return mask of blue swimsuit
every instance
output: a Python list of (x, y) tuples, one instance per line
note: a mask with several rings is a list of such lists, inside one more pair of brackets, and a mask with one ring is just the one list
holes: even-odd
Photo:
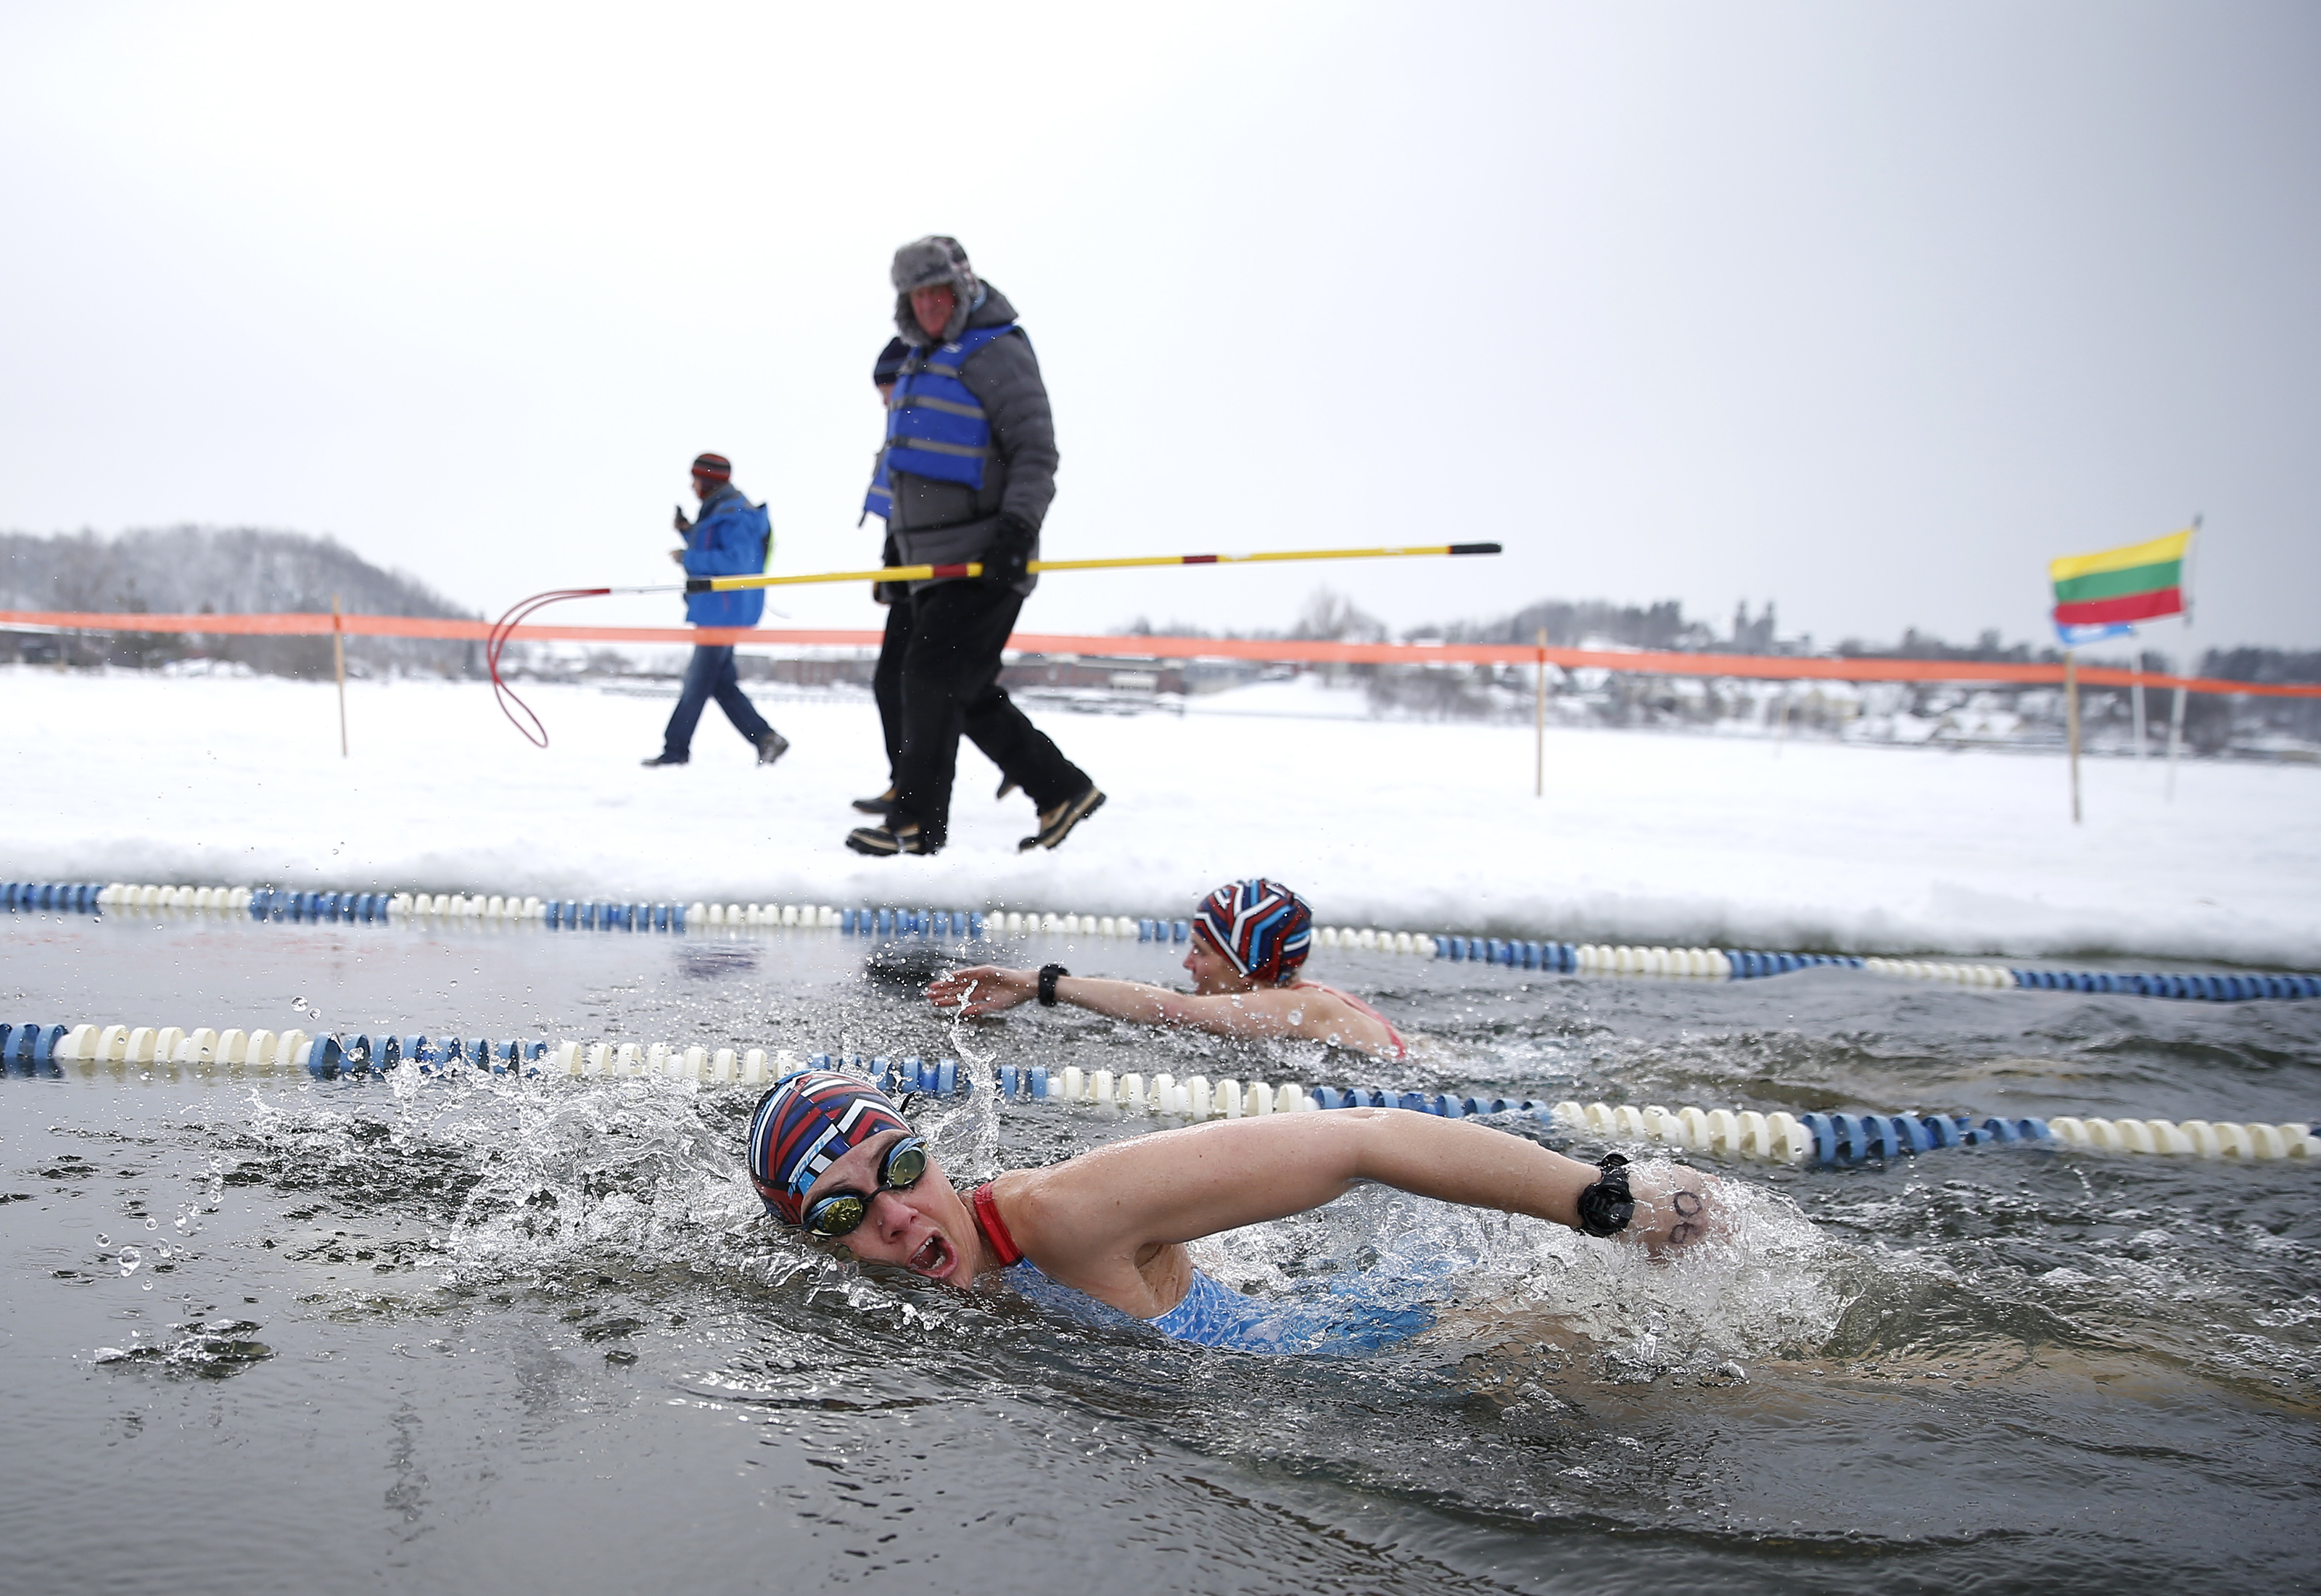
[(1115, 1328), (1144, 1327), (1176, 1339), (1205, 1346), (1258, 1353), (1358, 1356), (1407, 1339), (1433, 1327), (1436, 1312), (1426, 1302), (1376, 1300), (1368, 1278), (1355, 1272), (1331, 1277), (1324, 1295), (1269, 1301), (1234, 1292), (1196, 1267), (1188, 1294), (1174, 1309), (1154, 1319), (1142, 1320), (1048, 1277), (1026, 1258), (1006, 1268), (1002, 1278), (1026, 1300), (1092, 1325)]
[(1347, 1272), (1329, 1278), (1318, 1292), (1271, 1301), (1233, 1291), (1195, 1267), (1187, 1294), (1175, 1308), (1154, 1319), (1143, 1321), (1046, 1275), (1015, 1245), (987, 1185), (975, 1188), (970, 1199), (971, 1214), (993, 1252), (1006, 1266), (1003, 1278), (1023, 1298), (1091, 1325), (1110, 1328), (1146, 1327), (1175, 1339), (1216, 1347), (1262, 1353), (1357, 1356), (1419, 1335), (1435, 1322), (1429, 1283), (1450, 1265), (1440, 1263), (1402, 1280)]

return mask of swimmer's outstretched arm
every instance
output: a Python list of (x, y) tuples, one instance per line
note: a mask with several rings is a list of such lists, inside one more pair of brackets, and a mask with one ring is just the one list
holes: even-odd
[[(1107, 978), (1062, 976), (1055, 986), (1058, 1000), (1110, 1017), (1141, 1023), (1188, 1027), (1243, 1038), (1307, 1036), (1319, 1039), (1320, 1003), (1286, 989), (1274, 989), (1214, 996), (1181, 993), (1143, 983)], [(959, 1008), (968, 1018), (998, 1012), (1037, 997), (1038, 972), (984, 966), (947, 973), (929, 984), (926, 994), (937, 1008)]]
[[(1007, 1176), (1006, 1206), (1018, 1239), (1041, 1265), (1100, 1275), (1124, 1264), (1138, 1267), (1159, 1247), (1320, 1207), (1365, 1179), (1450, 1202), (1528, 1215), (1578, 1229), (1579, 1196), (1603, 1172), (1497, 1129), (1404, 1111), (1381, 1109), (1333, 1111), (1206, 1123), (1111, 1144), (1057, 1165)], [(1635, 1212), (1620, 1237), (1658, 1252), (1705, 1238), (1717, 1223), (1715, 1183), (1702, 1172), (1679, 1166), (1661, 1178), (1631, 1177)]]

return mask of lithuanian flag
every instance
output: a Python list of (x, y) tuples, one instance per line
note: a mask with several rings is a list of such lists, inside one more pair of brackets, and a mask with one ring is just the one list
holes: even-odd
[(2058, 628), (2111, 626), (2183, 613), (2181, 567), (2192, 532), (2188, 529), (2151, 541), (2096, 553), (2056, 558), (2050, 565), (2055, 603), (2053, 620)]

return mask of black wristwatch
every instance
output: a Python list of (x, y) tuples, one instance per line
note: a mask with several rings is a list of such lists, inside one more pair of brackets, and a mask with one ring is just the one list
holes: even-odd
[(1580, 1192), (1577, 1202), (1579, 1229), (1591, 1237), (1606, 1238), (1618, 1234), (1631, 1221), (1635, 1205), (1629, 1189), (1627, 1158), (1616, 1153), (1606, 1155), (1597, 1164), (1602, 1172), (1596, 1182)]
[(1071, 973), (1060, 964), (1048, 964), (1038, 971), (1038, 1002), (1042, 1006), (1054, 1007), (1058, 1001), (1056, 987), (1058, 979)]

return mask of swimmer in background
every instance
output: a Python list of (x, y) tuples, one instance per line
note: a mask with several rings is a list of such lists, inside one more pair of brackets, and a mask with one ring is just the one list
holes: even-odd
[(1300, 977), (1298, 973), (1311, 947), (1312, 913), (1302, 899), (1286, 887), (1260, 877), (1222, 885), (1197, 905), (1184, 966), (1195, 979), (1191, 994), (1135, 981), (1075, 976), (1056, 964), (1033, 971), (983, 966), (946, 973), (926, 988), (931, 1002), (972, 1018), (1000, 1011), (1035, 998), (1043, 1007), (1065, 1002), (1118, 1019), (1157, 1025), (1186, 1027), (1238, 1038), (1297, 1038), (1398, 1060), (1407, 1056), (1405, 1039), (1379, 1012), (1361, 999)]
[(1334, 1110), (1206, 1122), (1114, 1142), (1044, 1168), (1011, 1170), (964, 1192), (955, 1189), (895, 1102), (865, 1080), (831, 1071), (805, 1071), (784, 1078), (761, 1099), (751, 1117), (747, 1158), (752, 1184), (775, 1218), (811, 1238), (840, 1241), (859, 1259), (898, 1265), (929, 1280), (966, 1290), (992, 1274), (1027, 1299), (1095, 1324), (1133, 1319), (1175, 1339), (1256, 1352), (1359, 1354), (1418, 1335), (1434, 1322), (1432, 1307), (1374, 1299), (1359, 1274), (1340, 1278), (1321, 1296), (1265, 1300), (1231, 1290), (1193, 1265), (1187, 1242), (1323, 1206), (1365, 1180), (1439, 1201), (1537, 1218), (1661, 1253), (1707, 1239), (1722, 1229), (1716, 1182), (1682, 1165), (1635, 1170), (1616, 1154), (1591, 1166), (1501, 1129), (1396, 1109)]

